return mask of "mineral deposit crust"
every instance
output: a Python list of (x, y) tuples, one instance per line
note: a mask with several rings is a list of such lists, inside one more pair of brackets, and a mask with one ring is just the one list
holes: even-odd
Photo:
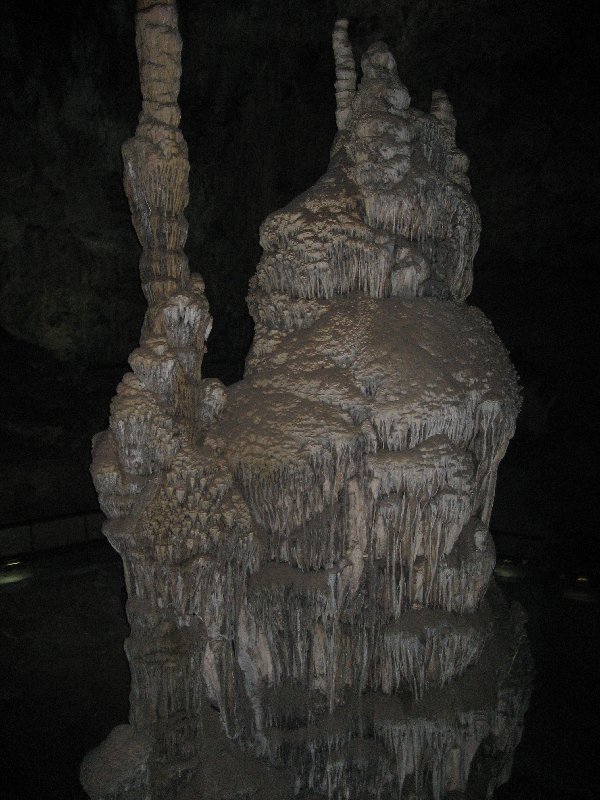
[(125, 645), (131, 668), (130, 720), (86, 757), (80, 776), (93, 800), (136, 800), (325, 797), (330, 800), (486, 798), (508, 777), (529, 697), (529, 657), (520, 609), (508, 609), (493, 584), (494, 549), (489, 530), (497, 468), (512, 435), (520, 401), (516, 379), (506, 353), (483, 314), (463, 303), (470, 290), (480, 224), (466, 174), (468, 159), (456, 148), (453, 110), (444, 92), (434, 92), (430, 114), (412, 109), (390, 51), (378, 42), (364, 54), (359, 86), (345, 21), (338, 21), (333, 34), (338, 130), (328, 171), (316, 185), (265, 221), (261, 229), (262, 256), (248, 298), (257, 329), (244, 380), (230, 389), (200, 376), (204, 343), (211, 323), (200, 277), (190, 274), (185, 255), (188, 160), (177, 108), (181, 48), (174, 2), (138, 3), (137, 30), (143, 105), (136, 136), (123, 146), (126, 188), (142, 249), (140, 271), (149, 306), (138, 347), (112, 404), (109, 429), (95, 438), (92, 474), (107, 521), (103, 531), (124, 560), (131, 634)]

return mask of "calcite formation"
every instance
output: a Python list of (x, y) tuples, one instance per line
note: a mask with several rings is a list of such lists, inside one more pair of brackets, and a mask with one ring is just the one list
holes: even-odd
[(257, 329), (244, 380), (229, 388), (200, 376), (210, 319), (200, 277), (190, 274), (185, 254), (188, 161), (177, 104), (181, 46), (174, 2), (138, 2), (137, 40), (144, 103), (136, 136), (124, 145), (125, 185), (143, 252), (139, 266), (148, 307), (139, 345), (112, 404), (109, 430), (95, 438), (92, 471), (106, 521), (104, 533), (124, 559), (131, 633), (125, 645), (131, 668), (130, 720), (85, 758), (81, 782), (93, 799), (328, 798), (332, 800), (486, 798), (508, 777), (528, 701), (530, 668), (522, 612), (508, 608), (493, 583), (494, 545), (488, 532), (497, 468), (514, 430), (520, 397), (514, 371), (488, 320), (463, 302), (470, 290), (481, 222), (466, 178), (468, 160), (456, 146), (453, 110), (444, 92), (434, 92), (430, 114), (413, 109), (386, 45), (375, 44), (364, 54), (359, 86), (345, 21), (338, 21), (334, 33), (338, 132), (327, 172), (312, 188), (263, 223), (260, 234), (263, 254), (247, 298)]

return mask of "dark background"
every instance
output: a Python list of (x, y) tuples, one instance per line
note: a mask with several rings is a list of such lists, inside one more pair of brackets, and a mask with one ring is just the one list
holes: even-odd
[[(593, 2), (561, 3), (507, 0), (179, 0), (184, 56), (181, 103), (191, 162), (188, 253), (193, 270), (203, 273), (214, 321), (204, 372), (228, 383), (240, 379), (253, 328), (243, 300), (260, 255), (257, 228), (266, 214), (290, 200), (324, 172), (335, 129), (331, 30), (336, 16), (349, 15), (357, 59), (371, 42), (383, 38), (394, 50), (400, 74), (417, 107), (427, 109), (432, 88), (446, 88), (455, 107), (459, 144), (470, 156), (473, 193), (482, 211), (483, 231), (471, 300), (493, 321), (521, 376), (524, 401), (516, 435), (501, 466), (493, 523), (497, 541), (534, 551), (543, 567), (528, 584), (513, 584), (530, 616), (530, 636), (538, 667), (535, 691), (513, 779), (498, 795), (503, 800), (573, 800), (597, 796), (598, 631), (596, 606), (573, 605), (560, 591), (558, 574), (572, 570), (598, 571), (597, 470), (600, 385), (595, 345), (599, 240), (596, 196), (599, 188), (600, 98), (594, 78), (599, 66)], [(97, 503), (88, 473), (91, 436), (107, 425), (109, 402), (137, 340), (145, 307), (137, 272), (138, 249), (121, 183), (120, 144), (134, 132), (140, 101), (133, 33), (134, 0), (65, 0), (59, 3), (3, 0), (0, 13), (0, 525), (94, 509)], [(100, 569), (56, 561), (33, 574), (43, 576), (2, 589), (0, 649), (9, 672), (0, 676), (4, 746), (9, 758), (0, 778), (0, 793), (15, 798), (80, 798), (75, 769), (83, 754), (127, 715), (127, 667), (121, 645), (127, 628), (119, 598), (120, 569), (117, 557)]]

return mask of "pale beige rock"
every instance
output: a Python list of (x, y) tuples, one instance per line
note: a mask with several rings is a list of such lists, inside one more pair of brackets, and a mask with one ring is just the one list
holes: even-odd
[[(139, 267), (149, 305), (138, 350), (112, 404), (109, 430), (95, 438), (92, 475), (108, 520), (103, 531), (124, 560), (131, 634), (125, 645), (131, 668), (130, 726), (117, 729), (82, 765), (82, 782), (94, 800), (195, 800), (314, 798), (484, 798), (508, 778), (530, 691), (529, 657), (520, 613), (509, 611), (493, 584), (494, 546), (488, 529), (498, 466), (514, 430), (520, 399), (514, 371), (490, 324), (479, 311), (460, 302), (469, 294), (480, 218), (467, 186), (466, 159), (456, 148), (453, 110), (443, 92), (434, 93), (431, 114), (415, 111), (385, 44), (373, 45), (362, 59), (363, 78), (358, 86), (345, 20), (333, 30), (338, 130), (329, 169), (316, 185), (262, 223), (263, 255), (248, 298), (257, 329), (245, 379), (231, 388), (200, 376), (204, 342), (211, 324), (200, 276), (190, 275), (185, 254), (188, 161), (176, 104), (181, 48), (173, 3), (141, 3), (136, 25), (144, 104), (136, 136), (124, 146), (125, 184), (143, 251)], [(478, 770), (478, 796), (468, 781), (472, 769)]]
[(348, 21), (344, 19), (336, 21), (332, 37), (333, 50), (336, 68), (336, 80), (335, 84), (336, 102), (336, 119), (338, 130), (345, 129), (351, 114), (351, 107), (356, 91), (356, 70), (351, 45), (348, 38)]

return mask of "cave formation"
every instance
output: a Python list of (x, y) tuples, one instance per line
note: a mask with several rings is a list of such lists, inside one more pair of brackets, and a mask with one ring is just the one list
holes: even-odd
[(388, 47), (377, 42), (364, 53), (359, 85), (345, 20), (337, 21), (333, 36), (338, 130), (325, 176), (261, 225), (262, 256), (247, 299), (257, 329), (243, 380), (227, 389), (218, 380), (201, 378), (201, 366), (211, 322), (200, 276), (190, 272), (185, 252), (189, 164), (177, 106), (182, 50), (174, 0), (138, 0), (136, 35), (143, 103), (136, 136), (124, 144), (125, 186), (141, 248), (140, 275), (148, 306), (139, 343), (111, 406), (109, 429), (94, 438), (92, 473), (106, 521), (103, 532), (124, 560), (131, 633), (125, 644), (131, 670), (130, 719), (87, 756), (81, 768), (82, 784), (93, 800), (153, 798), (327, 798), (331, 800), (485, 798), (508, 778), (529, 698), (531, 668), (521, 609), (507, 606), (492, 579), (495, 554), (489, 528), (498, 465), (513, 434), (520, 401), (517, 380), (506, 352), (482, 313), (466, 304), (481, 225), (467, 176), (468, 158), (456, 147), (453, 109), (443, 91), (434, 92), (429, 114), (412, 108)]

